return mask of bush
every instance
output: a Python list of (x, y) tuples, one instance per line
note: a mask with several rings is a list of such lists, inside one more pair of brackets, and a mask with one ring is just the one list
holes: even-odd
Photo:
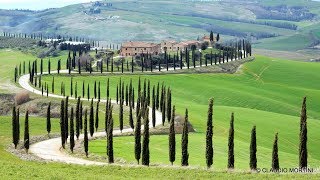
[(15, 100), (16, 105), (20, 105), (29, 101), (30, 99), (29, 92), (27, 91), (22, 91), (18, 93), (17, 93), (14, 98)]

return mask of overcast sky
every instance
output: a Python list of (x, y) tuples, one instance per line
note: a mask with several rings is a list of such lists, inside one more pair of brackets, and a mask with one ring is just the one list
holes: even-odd
[(0, 0), (0, 9), (26, 9), (39, 10), (43, 9), (50, 8), (62, 7), (67, 5), (80, 3), (93, 1), (95, 0)]

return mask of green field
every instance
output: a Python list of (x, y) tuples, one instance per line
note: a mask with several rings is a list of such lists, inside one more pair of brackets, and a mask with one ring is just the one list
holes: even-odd
[[(231, 112), (235, 112), (236, 116), (235, 126), (236, 132), (236, 167), (242, 169), (248, 169), (249, 144), (250, 130), (253, 125), (257, 125), (258, 149), (258, 163), (260, 167), (269, 167), (271, 163), (271, 150), (274, 134), (279, 131), (280, 163), (282, 167), (296, 167), (298, 162), (299, 118), (301, 101), (304, 96), (308, 96), (309, 138), (309, 160), (310, 166), (316, 167), (319, 162), (320, 154), (317, 150), (319, 138), (316, 132), (319, 127), (320, 112), (318, 112), (320, 92), (320, 85), (316, 82), (319, 75), (317, 71), (320, 65), (315, 63), (296, 62), (285, 60), (256, 56), (256, 60), (244, 65), (239, 73), (233, 74), (189, 74), (167, 75), (122, 75), (121, 79), (128, 83), (131, 78), (136, 85), (139, 77), (150, 79), (152, 84), (163, 82), (172, 88), (173, 96), (173, 102), (177, 107), (177, 113), (183, 116), (185, 107), (189, 109), (189, 118), (197, 133), (190, 134), (190, 164), (196, 166), (205, 166), (205, 160), (205, 136), (207, 103), (210, 96), (215, 98), (214, 120), (215, 168), (225, 170), (227, 159), (227, 141), (229, 122)], [(151, 162), (168, 164), (168, 136), (151, 136)], [(130, 163), (134, 162), (133, 145), (133, 137), (115, 138), (115, 156), (123, 159)], [(83, 82), (91, 84), (92, 89), (94, 81), (100, 81), (103, 85), (110, 77), (111, 96), (115, 97), (115, 87), (119, 80), (119, 76), (90, 76), (90, 81), (86, 75), (73, 77), (74, 82)], [(105, 140), (92, 142), (91, 153), (105, 155)], [(57, 90), (60, 89), (59, 84), (63, 82), (70, 82), (70, 77), (58, 76), (55, 80)], [(42, 79), (50, 84), (52, 78), (48, 76)], [(178, 148), (177, 165), (180, 161), (180, 149)], [(180, 137), (177, 137), (177, 144), (180, 145)], [(101, 87), (101, 92), (105, 92), (105, 86)], [(68, 83), (66, 89), (70, 88)]]
[[(274, 133), (279, 131), (279, 144), (280, 166), (289, 168), (298, 166), (298, 140), (300, 104), (303, 96), (308, 96), (309, 167), (317, 167), (320, 160), (318, 131), (320, 115), (317, 109), (320, 104), (317, 100), (320, 96), (319, 86), (316, 82), (319, 76), (317, 71), (320, 67), (315, 63), (307, 63), (268, 58), (261, 56), (256, 56), (256, 60), (244, 65), (237, 74), (188, 74), (166, 75), (141, 75), (140, 77), (150, 79), (153, 84), (164, 81), (166, 85), (171, 87), (173, 92), (173, 101), (177, 108), (177, 113), (182, 116), (185, 108), (189, 108), (189, 119), (197, 132), (189, 135), (190, 165), (193, 169), (162, 167), (152, 167), (158, 164), (169, 165), (168, 154), (168, 137), (164, 135), (160, 136), (151, 136), (150, 148), (151, 158), (151, 167), (140, 167), (112, 166), (100, 167), (69, 165), (58, 163), (47, 163), (21, 160), (5, 150), (11, 142), (11, 117), (0, 117), (0, 161), (1, 165), (0, 172), (4, 179), (28, 178), (37, 179), (69, 179), (78, 178), (83, 179), (92, 178), (96, 179), (115, 178), (179, 179), (240, 178), (260, 179), (315, 178), (318, 175), (288, 174), (255, 174), (247, 173), (249, 165), (249, 146), (250, 130), (253, 125), (257, 125), (258, 152), (258, 167), (270, 167), (271, 161), (271, 151)], [(205, 161), (204, 150), (207, 104), (210, 97), (215, 97), (214, 116), (214, 161), (213, 170), (205, 170)], [(0, 66), (1, 84), (9, 82), (13, 85), (13, 68), (16, 64), (25, 60), (32, 60), (36, 58), (31, 55), (25, 54), (16, 51), (0, 50), (0, 62), (7, 66)], [(230, 115), (231, 112), (235, 112), (235, 159), (236, 173), (225, 173), (227, 160), (227, 139)], [(135, 164), (133, 153), (133, 137), (116, 137), (114, 141), (115, 147), (114, 151), (116, 159), (122, 159), (131, 164)], [(30, 120), (31, 136), (42, 135), (46, 134), (45, 127), (45, 119), (31, 116)], [(90, 142), (90, 153), (105, 156), (105, 140), (97, 140)], [(74, 77), (74, 81), (90, 83), (93, 87), (94, 80), (100, 81), (105, 84), (107, 76), (93, 76), (89, 78), (85, 76)], [(115, 86), (119, 80), (119, 76), (108, 76), (112, 85), (111, 96), (115, 98)], [(57, 93), (61, 81), (70, 82), (70, 77), (60, 76), (55, 76)], [(177, 157), (175, 165), (180, 166), (180, 135), (177, 135)], [(132, 78), (135, 85), (139, 77), (135, 75), (125, 75), (121, 78), (127, 82)], [(58, 119), (54, 119), (53, 133), (58, 133), (59, 129)], [(51, 76), (45, 76), (43, 80), (51, 82)], [(105, 86), (102, 85), (102, 96), (105, 96)], [(9, 93), (8, 89), (2, 92)], [(23, 116), (19, 120), (23, 122)], [(76, 174), (73, 178), (70, 174)], [(68, 93), (68, 82), (66, 88)]]

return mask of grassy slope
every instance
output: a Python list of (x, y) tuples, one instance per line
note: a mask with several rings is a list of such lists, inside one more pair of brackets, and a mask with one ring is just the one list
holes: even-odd
[[(227, 74), (160, 75), (147, 76), (153, 84), (164, 81), (166, 85), (171, 87), (173, 91), (173, 100), (179, 114), (183, 116), (184, 108), (189, 108), (189, 116), (191, 121), (198, 133), (190, 135), (190, 162), (194, 165), (204, 165), (204, 145), (207, 104), (208, 98), (215, 97), (215, 145), (216, 149), (215, 168), (224, 169), (226, 165), (226, 153), (229, 118), (231, 112), (236, 112), (236, 167), (247, 170), (248, 164), (248, 153), (250, 130), (253, 125), (257, 125), (258, 131), (258, 151), (259, 167), (269, 167), (274, 133), (280, 132), (280, 162), (282, 167), (293, 167), (297, 165), (298, 137), (300, 104), (303, 96), (307, 95), (308, 99), (310, 162), (310, 166), (316, 166), (319, 162), (319, 154), (316, 149), (318, 145), (318, 139), (316, 131), (319, 127), (318, 121), (320, 117), (317, 109), (320, 103), (316, 101), (320, 96), (319, 86), (316, 82), (318, 75), (319, 64), (289, 61), (269, 58), (258, 56), (256, 61), (243, 65), (241, 73), (231, 75)], [(157, 146), (151, 146), (151, 161), (155, 163), (168, 163), (167, 152), (167, 136), (155, 136), (151, 138), (151, 143)], [(116, 138), (116, 156), (121, 157), (130, 162), (133, 162), (133, 137)], [(82, 82), (84, 80), (92, 85), (94, 80), (100, 81), (105, 84), (107, 77), (95, 76), (89, 78), (83, 77), (74, 77), (74, 81)], [(105, 141), (96, 141), (92, 146), (92, 151), (99, 154), (105, 154)], [(115, 97), (115, 86), (120, 78), (111, 76), (110, 80), (112, 88), (111, 95)], [(55, 79), (59, 90), (59, 81), (69, 82), (70, 77), (60, 77)], [(121, 76), (128, 82), (131, 77), (136, 84), (138, 76)], [(51, 78), (43, 78), (49, 82)], [(177, 138), (178, 146), (181, 138)], [(101, 92), (105, 92), (104, 85)], [(177, 162), (181, 161), (178, 155)]]
[[(1, 155), (0, 161), (1, 165), (0, 170), (3, 179), (26, 178), (38, 179), (51, 178), (71, 178), (70, 174), (77, 174), (77, 177), (81, 179), (94, 178), (98, 179), (113, 178), (141, 178), (142, 173), (144, 178), (163, 179), (190, 178), (228, 178), (232, 179), (239, 178), (253, 178), (264, 179), (275, 178), (279, 179), (286, 178), (305, 178), (305, 175), (289, 175), (261, 174), (233, 173), (229, 174), (216, 172), (214, 173), (201, 169), (197, 170), (162, 168), (148, 168), (140, 167), (132, 168), (113, 166), (95, 168), (90, 166), (86, 167), (82, 166), (60, 164), (58, 163), (50, 163), (28, 162), (20, 160), (16, 157), (5, 151), (6, 147), (11, 141), (11, 117), (1, 117), (0, 120), (0, 157)], [(1, 55), (2, 55), (0, 59), (2, 64), (6, 64), (6, 66), (1, 66), (1, 77), (7, 76), (0, 81), (2, 82), (7, 82), (12, 77), (7, 74), (12, 74), (14, 65), (18, 62), (27, 59), (33, 60), (34, 57), (16, 52), (0, 51)], [(249, 121), (255, 117), (248, 118), (249, 116), (242, 113), (241, 108), (225, 107), (221, 106), (216, 109), (217, 114), (215, 116), (220, 116), (219, 114), (223, 113), (226, 119), (224, 124), (228, 124), (229, 112), (236, 110), (237, 115), (235, 120), (245, 119), (242, 121), (249, 119)], [(31, 117), (30, 120), (31, 136), (45, 134), (45, 120), (40, 118)], [(206, 108), (206, 100), (200, 105), (195, 107), (192, 113), (192, 120), (196, 127), (202, 128), (205, 126), (200, 122), (196, 123), (196, 117), (204, 117), (204, 115), (196, 115), (195, 111), (199, 110), (204, 112)], [(166, 144), (166, 137), (152, 137), (151, 143), (153, 143), (156, 138), (161, 139), (165, 150), (158, 156), (163, 157), (167, 151)], [(203, 138), (203, 134), (192, 134), (189, 138)], [(53, 131), (57, 133), (58, 129), (57, 120), (54, 120)], [(283, 115), (270, 113), (275, 118), (280, 119), (284, 117)], [(264, 114), (269, 117), (269, 113), (265, 112), (259, 112), (253, 111), (257, 114)], [(296, 117), (284, 116), (288, 119), (296, 119)], [(125, 141), (125, 139), (116, 138), (115, 141)], [(243, 111), (249, 111), (250, 115), (253, 110), (243, 109)], [(240, 127), (240, 123), (236, 124), (236, 128)], [(114, 153), (124, 153), (120, 150)], [(241, 161), (236, 159), (236, 165)], [(217, 147), (226, 147), (218, 144)], [(242, 126), (248, 126), (246, 124), (252, 122), (248, 122)], [(239, 137), (237, 131), (235, 137)], [(310, 175), (308, 177), (314, 178), (314, 176)], [(268, 133), (271, 139), (272, 134)], [(239, 145), (236, 140), (236, 147)], [(23, 122), (23, 118), (21, 116), (21, 122)], [(310, 133), (314, 132), (311, 128)], [(310, 124), (314, 124), (312, 120)], [(248, 136), (247, 132), (244, 136)], [(178, 137), (176, 141), (180, 141)], [(243, 114), (244, 118), (240, 116)], [(226, 137), (220, 137), (224, 139)], [(164, 162), (167, 160), (161, 160)], [(151, 152), (154, 153), (153, 149)], [(151, 157), (154, 158), (153, 154)]]

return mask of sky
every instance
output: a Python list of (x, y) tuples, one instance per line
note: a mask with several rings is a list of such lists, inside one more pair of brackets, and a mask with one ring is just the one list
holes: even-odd
[(62, 7), (67, 5), (81, 3), (93, 1), (94, 0), (0, 0), (0, 9), (24, 9), (39, 10), (49, 8), (53, 8)]

